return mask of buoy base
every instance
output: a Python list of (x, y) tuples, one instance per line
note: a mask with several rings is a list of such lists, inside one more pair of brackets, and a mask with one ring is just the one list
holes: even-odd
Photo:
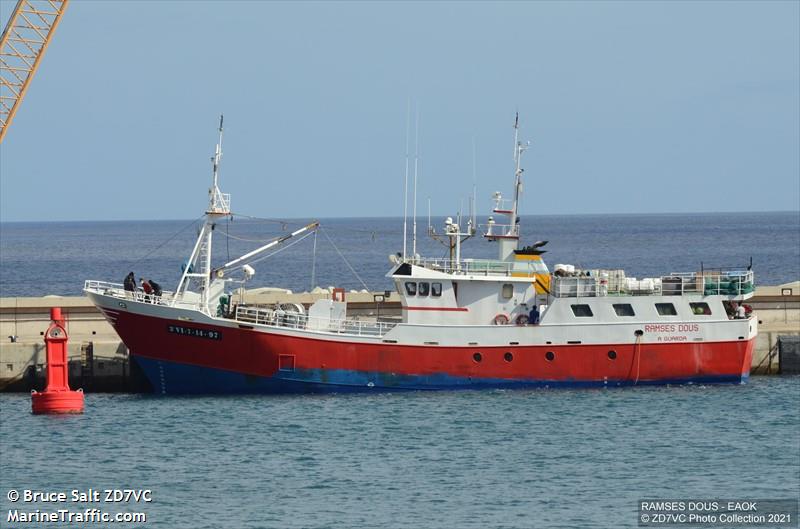
[(32, 392), (32, 414), (38, 414), (84, 413), (84, 394), (82, 390), (70, 391), (58, 391)]

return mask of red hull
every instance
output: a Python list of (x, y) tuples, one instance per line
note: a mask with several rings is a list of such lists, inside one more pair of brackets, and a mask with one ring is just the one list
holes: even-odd
[(257, 331), (247, 326), (221, 327), (192, 323), (191, 328), (220, 333), (218, 339), (177, 334), (169, 331), (170, 327), (186, 326), (185, 322), (119, 312), (116, 316), (116, 330), (135, 356), (181, 365), (195, 366), (259, 377), (287, 377), (295, 380), (302, 374), (310, 374), (317, 383), (329, 383), (346, 385), (348, 380), (340, 380), (342, 372), (373, 375), (374, 385), (398, 386), (397, 380), (413, 381), (409, 387), (423, 388), (427, 379), (439, 389), (448, 379), (498, 381), (574, 382), (649, 383), (685, 381), (746, 380), (749, 374), (754, 339), (723, 342), (616, 344), (566, 344), (490, 347), (413, 346), (384, 343), (349, 342)]

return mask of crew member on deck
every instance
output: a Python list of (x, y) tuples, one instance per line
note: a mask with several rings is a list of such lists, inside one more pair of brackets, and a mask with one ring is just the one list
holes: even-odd
[(150, 296), (153, 292), (153, 288), (149, 280), (143, 279), (145, 278), (140, 278), (141, 287), (145, 294), (144, 301), (150, 303)]
[(540, 315), (537, 304), (535, 302), (529, 314), (529, 324), (534, 325), (539, 325)]
[(159, 303), (160, 298), (161, 298), (163, 292), (161, 287), (158, 283), (151, 279), (149, 280), (148, 280), (152, 289), (153, 293), (154, 302)]
[(136, 291), (136, 287), (135, 278), (134, 272), (131, 271), (125, 278), (123, 283), (124, 289), (126, 292), (126, 296), (133, 297), (133, 294), (127, 294), (128, 292), (132, 293)]

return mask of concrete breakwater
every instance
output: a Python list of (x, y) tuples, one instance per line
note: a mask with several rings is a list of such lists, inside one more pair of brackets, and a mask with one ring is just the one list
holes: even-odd
[[(27, 391), (41, 388), (44, 381), (43, 367), (46, 361), (43, 334), (49, 324), (49, 308), (55, 306), (62, 307), (70, 339), (69, 346), (70, 383), (87, 391), (117, 392), (138, 392), (150, 390), (146, 382), (129, 359), (128, 351), (113, 329), (86, 297), (45, 296), (33, 298), (0, 298), (0, 391)], [(780, 372), (781, 346), (788, 359), (786, 366), (797, 366), (797, 340), (778, 340), (783, 337), (800, 337), (800, 281), (784, 285), (759, 287), (749, 303), (759, 316), (759, 332), (752, 364), (754, 374), (775, 374)], [(349, 317), (398, 318), (402, 312), (397, 295), (390, 292), (362, 292), (347, 293)], [(246, 293), (246, 303), (272, 304), (277, 303), (300, 303), (308, 306), (317, 299), (332, 296), (328, 291), (296, 294), (278, 289), (261, 289)]]

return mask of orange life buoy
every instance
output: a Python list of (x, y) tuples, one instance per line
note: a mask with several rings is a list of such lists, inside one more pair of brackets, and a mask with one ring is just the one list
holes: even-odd
[(510, 319), (508, 315), (504, 313), (499, 313), (501, 314), (498, 314), (494, 317), (493, 322), (496, 325), (506, 325), (509, 323)]

